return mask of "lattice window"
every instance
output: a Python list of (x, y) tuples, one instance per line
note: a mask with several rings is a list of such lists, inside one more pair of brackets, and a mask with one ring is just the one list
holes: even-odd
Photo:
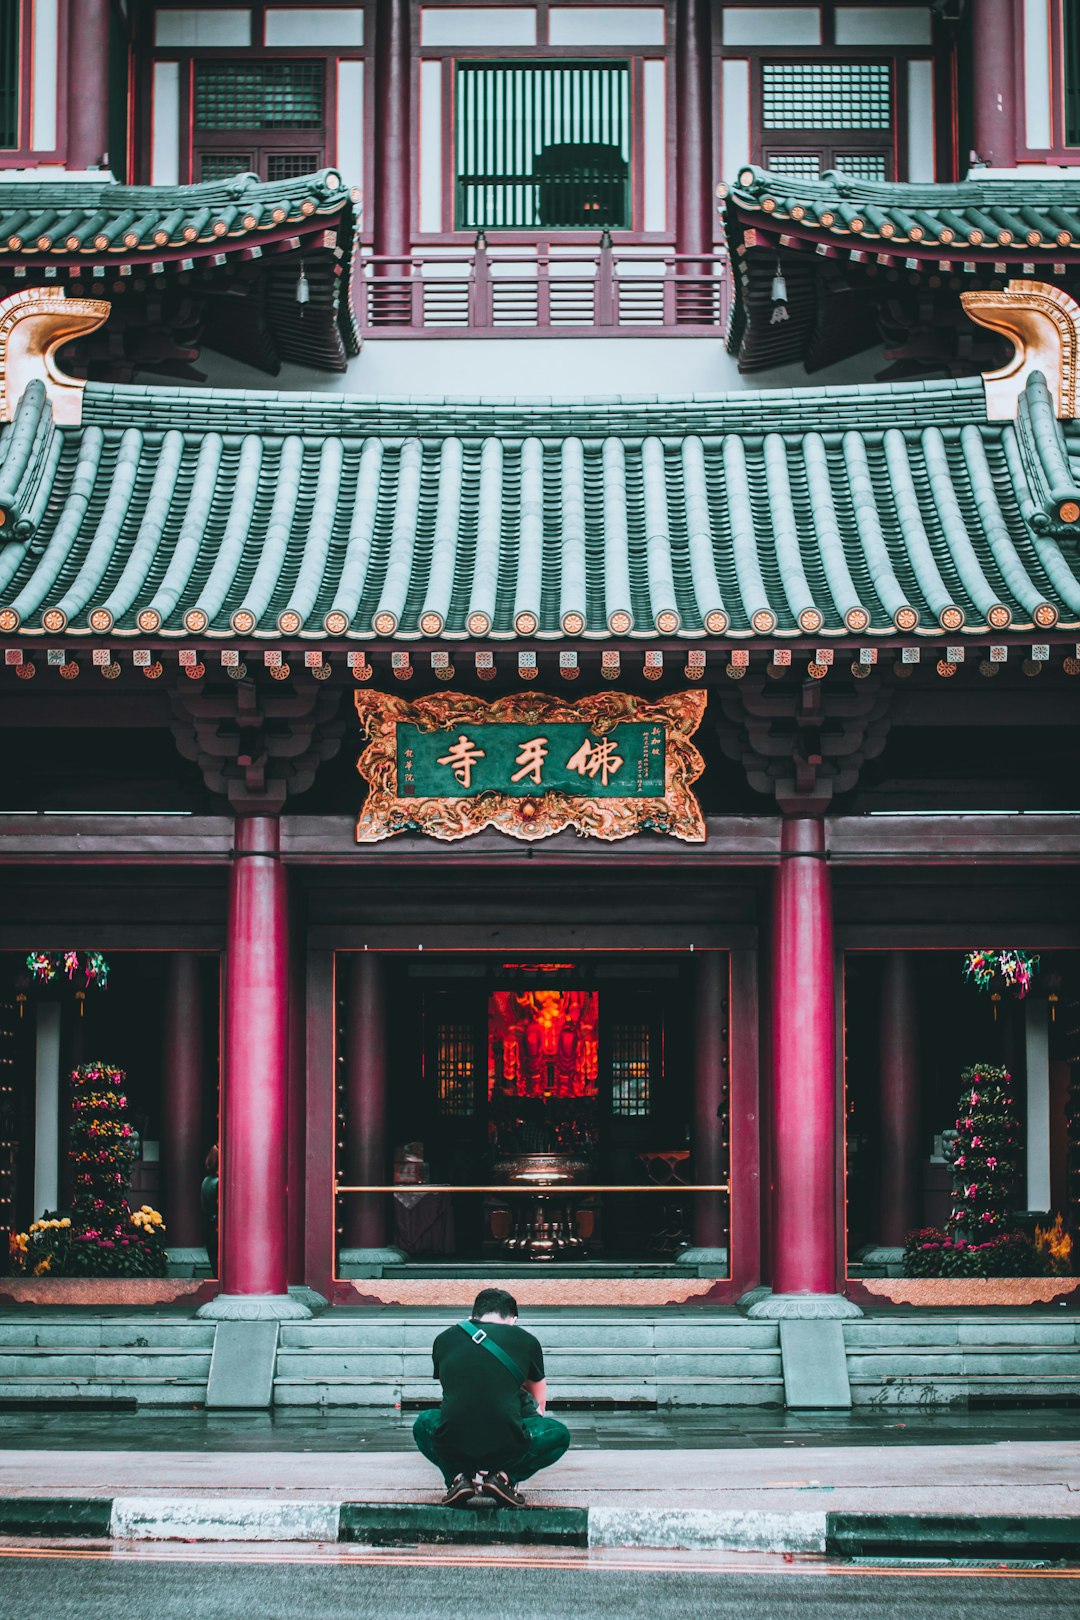
[(762, 64), (762, 127), (766, 129), (890, 129), (892, 124), (891, 70), (887, 64), (822, 62), (776, 62)]
[(815, 179), (820, 176), (820, 160), (815, 152), (809, 151), (800, 152), (796, 151), (789, 152), (769, 151), (764, 157), (764, 163), (770, 172), (793, 178)]
[(649, 1025), (642, 1023), (614, 1023), (612, 1030), (612, 1114), (621, 1117), (643, 1117), (648, 1115), (650, 1107), (651, 1052), (651, 1033)]
[(261, 61), (247, 62), (207, 60), (195, 64), (195, 128), (199, 131), (271, 129), (322, 129), (324, 121), (325, 99), (325, 70), (322, 61)]
[(266, 161), (266, 177), (268, 181), (279, 181), (310, 174), (318, 170), (322, 165), (322, 153), (317, 150), (302, 150), (297, 152), (269, 154)]
[(436, 1027), (434, 1060), (436, 1093), (439, 1112), (446, 1116), (462, 1117), (471, 1116), (475, 1110), (476, 1055), (474, 1033), (470, 1025), (440, 1021)]
[(835, 157), (833, 166), (847, 175), (869, 181), (884, 181), (889, 178), (887, 157), (883, 154), (867, 153), (838, 153)]
[(855, 153), (827, 152), (823, 157), (817, 149), (785, 150), (771, 148), (763, 150), (763, 165), (772, 173), (798, 179), (817, 179), (826, 168), (836, 169), (855, 178), (871, 181), (886, 181), (889, 177), (888, 158), (885, 153)]
[(17, 148), (19, 144), (20, 15), (22, 10), (20, 0), (0, 0), (0, 148)]
[(458, 63), (455, 84), (455, 226), (462, 230), (608, 228), (627, 228), (630, 224), (630, 165), (631, 151), (630, 72), (628, 63), (559, 63)]
[(254, 155), (250, 152), (238, 152), (204, 152), (199, 155), (198, 180), (207, 182), (230, 178), (239, 173), (254, 171)]

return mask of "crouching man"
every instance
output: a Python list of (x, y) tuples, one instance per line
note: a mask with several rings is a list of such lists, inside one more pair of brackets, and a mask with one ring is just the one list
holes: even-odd
[(473, 1495), (484, 1495), (507, 1507), (525, 1506), (517, 1484), (557, 1461), (569, 1447), (570, 1435), (564, 1424), (546, 1416), (546, 1383), (542, 1348), (534, 1336), (518, 1326), (518, 1305), (512, 1294), (491, 1287), (477, 1294), (470, 1319), (442, 1331), (433, 1344), (434, 1374), (443, 1387), (442, 1407), (420, 1412), (412, 1429), (417, 1447), (443, 1474), (447, 1487), (443, 1505), (465, 1505)]

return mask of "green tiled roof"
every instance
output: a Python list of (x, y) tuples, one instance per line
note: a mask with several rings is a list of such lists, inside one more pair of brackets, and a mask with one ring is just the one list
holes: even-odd
[(512, 640), (689, 636), (955, 634), (1080, 624), (1080, 585), (1071, 501), (1080, 517), (1080, 424), (1058, 424), (1043, 380), (1032, 378), (1017, 423), (988, 423), (981, 380), (669, 398), (418, 400), (87, 385), (80, 428), (55, 428), (42, 390), (30, 386), (0, 440), (0, 630), (28, 635), (162, 634), (180, 637), (490, 638)]
[(789, 227), (824, 238), (863, 238), (880, 246), (903, 245), (906, 253), (969, 257), (973, 251), (993, 257), (1051, 260), (1080, 255), (1080, 181), (1061, 178), (1044, 169), (1014, 178), (975, 179), (956, 184), (869, 183), (832, 170), (816, 180), (785, 176), (748, 165), (725, 191), (727, 219), (757, 215), (763, 225)]
[(247, 172), (212, 183), (181, 186), (137, 186), (64, 179), (0, 183), (0, 264), (37, 259), (154, 260), (182, 255), (196, 257), (207, 250), (231, 250), (240, 241), (257, 242), (275, 234), (288, 235), (313, 221), (352, 217), (356, 199), (335, 169), (268, 183)]

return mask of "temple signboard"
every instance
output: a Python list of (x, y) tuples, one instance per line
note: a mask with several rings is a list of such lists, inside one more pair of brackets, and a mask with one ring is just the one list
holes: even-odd
[(466, 694), (436, 694), (411, 701), (367, 690), (355, 692), (356, 709), (368, 741), (357, 765), (370, 790), (357, 822), (357, 841), (372, 842), (409, 830), (451, 842), (491, 826), (519, 839), (536, 840), (570, 827), (587, 836), (613, 841), (643, 831), (662, 832), (689, 842), (705, 839), (704, 819), (691, 787), (703, 770), (703, 761), (692, 741), (706, 707), (706, 693), (692, 690), (650, 701), (622, 692), (606, 692), (569, 702), (531, 691), (489, 701)]

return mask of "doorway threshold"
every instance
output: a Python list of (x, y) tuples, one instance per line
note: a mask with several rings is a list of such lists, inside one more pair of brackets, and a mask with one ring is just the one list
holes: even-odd
[(544, 1278), (573, 1279), (627, 1279), (686, 1280), (691, 1278), (726, 1279), (727, 1269), (723, 1263), (682, 1265), (674, 1262), (596, 1261), (543, 1262), (479, 1260), (410, 1261), (397, 1264), (347, 1265), (342, 1267), (341, 1279), (446, 1280), (473, 1279), (480, 1275), (494, 1283), (519, 1279), (538, 1280)]

